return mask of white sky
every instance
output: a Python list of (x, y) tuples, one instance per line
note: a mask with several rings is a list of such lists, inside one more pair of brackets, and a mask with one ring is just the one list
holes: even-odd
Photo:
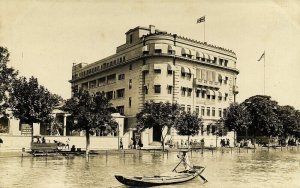
[(300, 101), (298, 97), (300, 93), (300, 1), (296, 0), (238, 0), (220, 0), (210, 1), (202, 0), (148, 1), (115, 1), (82, 1), (78, 0), (68, 1), (0, 0), (0, 45), (8, 48), (11, 54), (11, 65), (26, 77), (33, 76), (38, 78), (40, 83), (45, 86), (53, 93), (59, 94), (66, 99), (70, 97), (70, 83), (72, 63), (86, 62), (91, 63), (115, 53), (116, 47), (125, 43), (125, 32), (137, 26), (147, 26), (153, 24), (156, 28), (187, 37), (203, 41), (203, 23), (196, 25), (196, 19), (206, 14), (206, 41), (211, 44), (230, 49), (236, 52), (238, 59), (237, 65), (240, 72), (238, 79), (238, 84), (240, 92), (237, 99), (240, 102), (249, 97), (258, 94), (263, 94), (263, 62), (256, 62), (261, 54), (266, 50), (266, 94), (271, 95), (273, 99), (278, 101), (280, 105), (291, 105), (300, 110)]

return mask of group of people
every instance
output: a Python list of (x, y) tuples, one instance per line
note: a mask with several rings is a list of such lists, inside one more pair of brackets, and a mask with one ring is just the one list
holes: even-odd
[(221, 147), (230, 147), (230, 139), (226, 138), (228, 139), (221, 139), (220, 143)]
[(138, 143), (134, 137), (133, 138), (132, 137), (129, 145), (129, 149), (141, 149), (143, 146), (143, 144), (140, 137), (138, 140)]
[(39, 137), (37, 137), (37, 142), (35, 143), (46, 143), (45, 137), (42, 137), (41, 141)]
[[(138, 143), (134, 137), (132, 138), (131, 138), (128, 148), (131, 149), (140, 149), (144, 146), (143, 145), (141, 138), (139, 138)], [(119, 145), (120, 149), (124, 149), (123, 141), (121, 137)]]

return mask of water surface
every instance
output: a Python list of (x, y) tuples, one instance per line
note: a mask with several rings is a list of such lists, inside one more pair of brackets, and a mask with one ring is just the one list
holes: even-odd
[[(131, 176), (138, 175), (158, 175), (165, 172), (171, 171), (178, 162), (177, 152), (171, 152), (167, 154), (148, 152), (137, 152), (129, 154), (112, 154), (107, 156), (104, 154), (90, 157), (88, 163), (85, 157), (78, 156), (74, 157), (66, 157), (62, 156), (50, 157), (14, 157), (0, 157), (0, 187), (64, 187), (68, 188), (85, 187), (124, 187), (114, 177), (115, 174)], [(168, 186), (162, 186), (167, 188), (176, 187), (199, 187), (210, 188), (221, 187), (223, 188), (246, 187), (256, 188), (261, 187), (265, 188), (270, 187), (275, 188), (290, 187), (288, 188), (300, 187), (300, 151), (295, 149), (287, 151), (274, 150), (266, 151), (258, 151), (254, 152), (249, 150), (248, 153), (244, 150), (240, 153), (235, 148), (233, 151), (229, 150), (216, 152), (206, 151), (202, 154), (199, 152), (193, 152), (191, 158), (194, 164), (205, 166), (206, 168), (202, 175), (209, 181), (204, 185), (202, 180), (198, 178), (186, 183)]]

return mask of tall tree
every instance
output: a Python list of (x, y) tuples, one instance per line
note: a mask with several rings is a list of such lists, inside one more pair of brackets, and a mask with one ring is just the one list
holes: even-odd
[(147, 101), (144, 105), (142, 110), (138, 113), (136, 115), (137, 121), (137, 125), (139, 130), (142, 131), (148, 128), (156, 128), (161, 136), (161, 141), (163, 152), (165, 148), (164, 146), (165, 140), (167, 134), (163, 135), (163, 133), (166, 128), (169, 129), (174, 125), (175, 119), (179, 116), (180, 112), (180, 106), (176, 103), (172, 104), (168, 102), (162, 103), (164, 102), (156, 103), (153, 101)]
[[(54, 107), (58, 105), (58, 99), (57, 95), (52, 94), (44, 87), (38, 84), (38, 80), (32, 76), (28, 81), (24, 76), (20, 78), (15, 80), (12, 85), (13, 89), (10, 93), (9, 104), (14, 116), (19, 119), (23, 123), (29, 123), (32, 127), (33, 123), (51, 122), (52, 118), (51, 114), (54, 108)], [(32, 128), (32, 134), (33, 132), (33, 126)]]
[[(226, 129), (229, 131), (236, 131), (233, 133), (237, 133), (237, 135), (242, 135), (246, 132), (248, 128), (251, 123), (251, 121), (249, 117), (249, 114), (244, 105), (236, 103), (233, 103), (227, 108), (223, 118), (221, 119), (220, 120), (219, 124), (224, 126), (224, 129)], [(234, 144), (236, 144), (236, 140), (234, 140)]]
[(93, 94), (89, 94), (89, 92), (80, 88), (79, 90), (75, 91), (71, 99), (67, 100), (65, 105), (61, 108), (70, 113), (72, 118), (74, 122), (69, 125), (71, 125), (71, 129), (76, 130), (84, 130), (86, 137), (86, 154), (89, 155), (90, 141), (90, 135), (94, 130), (99, 129), (104, 126), (115, 125), (115, 121), (112, 119), (111, 112), (111, 104), (108, 98), (106, 98), (104, 92)]
[(1, 115), (5, 114), (5, 111), (8, 106), (7, 101), (8, 103), (8, 93), (11, 89), (12, 88), (11, 86), (16, 77), (18, 73), (12, 68), (8, 68), (7, 64), (9, 61), (9, 51), (5, 48), (0, 46), (0, 115), (3, 114)]
[(295, 135), (296, 131), (298, 127), (298, 123), (296, 109), (295, 111), (294, 107), (290, 106), (286, 105), (288, 106), (279, 106), (276, 112), (283, 127), (282, 136), (286, 137), (289, 136)]
[(193, 112), (194, 113), (188, 112), (182, 112), (177, 119), (174, 127), (177, 131), (178, 136), (179, 135), (188, 136), (188, 145), (189, 147), (190, 140), (190, 136), (194, 136), (199, 134), (200, 129), (203, 123), (201, 118), (199, 118), (197, 113)]
[(276, 101), (271, 100), (271, 97), (269, 96), (256, 95), (247, 99), (242, 103), (246, 108), (249, 114), (250, 120), (250, 124), (248, 129), (248, 133), (255, 137), (256, 136), (272, 136), (281, 134), (283, 130), (282, 125), (279, 120), (276, 111), (278, 109), (278, 105)]

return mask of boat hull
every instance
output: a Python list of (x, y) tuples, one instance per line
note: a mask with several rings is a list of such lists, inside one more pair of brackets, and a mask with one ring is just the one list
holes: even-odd
[(195, 178), (198, 174), (197, 172), (189, 172), (185, 173), (175, 173), (178, 175), (172, 176), (152, 176), (146, 177), (148, 176), (138, 177), (127, 177), (116, 175), (115, 178), (121, 183), (128, 186), (143, 187), (149, 187), (154, 186), (167, 185), (181, 183), (189, 181)]

